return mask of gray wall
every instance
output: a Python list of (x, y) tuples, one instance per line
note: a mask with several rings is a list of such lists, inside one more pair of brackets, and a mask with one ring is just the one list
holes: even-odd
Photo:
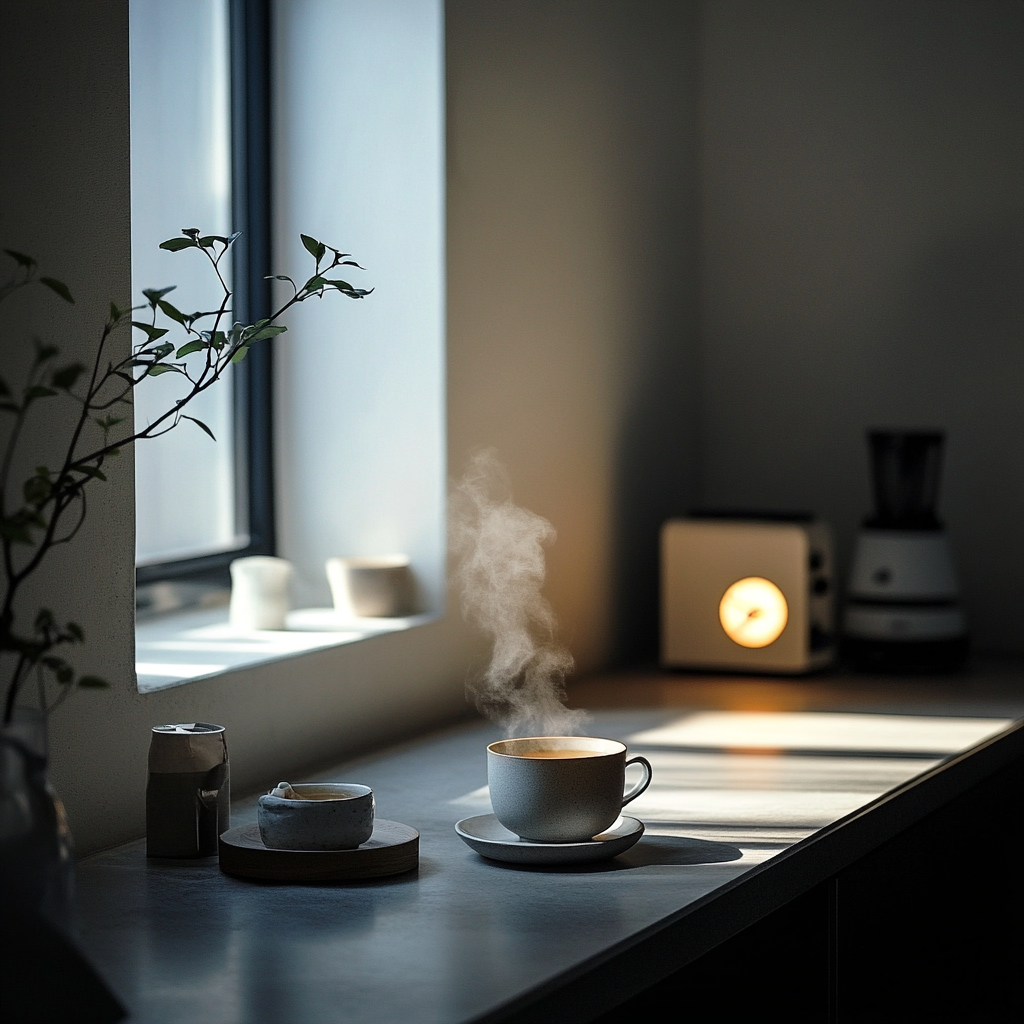
[[(628, 580), (653, 614), (656, 597), (654, 529), (687, 483), (688, 363), (693, 351), (695, 210), (693, 143), (695, 16), (670, 5), (484, 3), (451, 2), (448, 17), (449, 466), (457, 475), (474, 447), (495, 444), (512, 472), (517, 500), (550, 518), (560, 533), (550, 558), (550, 594), (581, 670), (599, 668), (611, 658)], [(79, 664), (112, 680), (110, 692), (79, 694), (52, 719), (52, 778), (65, 800), (81, 853), (143, 834), (148, 729), (156, 723), (199, 719), (227, 726), (235, 792), (251, 791), (309, 767), (467, 713), (463, 682), (484, 655), (476, 636), (461, 624), (456, 601), (439, 624), (144, 696), (136, 692), (132, 675), (132, 473), (127, 460), (93, 509), (89, 532), (41, 573), (40, 592), (59, 613), (80, 617), (90, 637)], [(79, 306), (62, 322), (26, 313), (20, 335), (74, 327), (86, 348), (111, 296), (125, 304), (129, 289), (127, 6), (126, 0), (98, 0), (89, 4), (4, 4), (0, 12), (5, 97), (18, 97), (3, 110), (2, 242), (38, 253), (79, 295)]]
[(970, 625), (979, 649), (1022, 650), (1024, 641), (1019, 623), (1024, 597), (1024, 5), (1013, 0), (876, 0), (851, 3), (747, 0), (714, 0), (704, 6), (701, 67), (702, 339), (700, 496), (704, 503), (812, 508), (836, 525), (842, 565), (847, 565), (856, 525), (871, 506), (864, 428), (939, 426), (949, 434), (940, 513), (947, 520), (962, 576)]
[(654, 650), (657, 615), (657, 532), (662, 520), (692, 502), (696, 300), (696, 227), (695, 150), (697, 6), (666, 2), (467, 2), (449, 3), (449, 385), (450, 472), (461, 473), (469, 444), (494, 444), (510, 470), (517, 502), (550, 519), (559, 536), (548, 555), (548, 593), (582, 672), (603, 666), (611, 659)]
[[(149, 728), (167, 721), (213, 720), (227, 726), (235, 792), (251, 791), (299, 769), (465, 714), (462, 686), (467, 664), (477, 655), (474, 638), (456, 620), (154, 694), (139, 695), (134, 680), (134, 476), (130, 452), (108, 471), (110, 482), (93, 487), (86, 527), (71, 546), (53, 552), (17, 612), (27, 619), (41, 603), (84, 626), (88, 643), (74, 658), (80, 670), (107, 677), (111, 690), (79, 692), (51, 718), (51, 778), (66, 804), (79, 852), (84, 853), (142, 835)], [(64, 345), (66, 353), (89, 358), (112, 299), (127, 306), (130, 286), (128, 13), (126, 0), (97, 0), (91, 3), (4, 4), (0, 9), (0, 70), (4, 102), (0, 116), (0, 236), (3, 245), (37, 255), (45, 272), (67, 280), (79, 303), (65, 308), (40, 288), (34, 297), (16, 296), (3, 341), (3, 376), (19, 381), (22, 357), (34, 332)], [(34, 420), (23, 451), (27, 470), (56, 450), (65, 436), (71, 407), (55, 405)], [(115, 351), (127, 352), (127, 332), (116, 335)]]
[[(657, 525), (697, 501), (813, 506), (841, 526), (845, 548), (868, 499), (862, 431), (867, 423), (939, 423), (951, 432), (944, 505), (964, 571), (975, 630), (985, 646), (1020, 647), (1010, 622), (1020, 602), (1021, 413), (1020, 227), (1021, 223), (1020, 4), (719, 3), (697, 4), (452, 0), (448, 17), (449, 466), (458, 474), (474, 445), (494, 444), (510, 467), (518, 501), (551, 519), (560, 536), (549, 557), (549, 593), (582, 671), (654, 650)], [(228, 726), (236, 791), (249, 791), (313, 765), (465, 713), (462, 684), (483, 651), (454, 608), (436, 625), (140, 697), (132, 679), (132, 473), (129, 458), (97, 493), (87, 532), (49, 564), (37, 595), (86, 626), (90, 641), (78, 663), (111, 679), (111, 692), (79, 694), (53, 718), (53, 773), (83, 853), (142, 833), (148, 729), (159, 722), (205, 719)], [(4, 4), (0, 9), (4, 107), (0, 127), (2, 244), (36, 252), (80, 297), (68, 317), (28, 308), (4, 340), (4, 372), (31, 329), (86, 346), (111, 297), (125, 303), (129, 286), (127, 8), (125, 0), (76, 4)], [(37, 423), (38, 450), (45, 450), (60, 422)]]
[[(19, 293), (3, 305), (2, 373), (12, 388), (21, 385), (33, 334), (61, 347), (62, 359), (90, 361), (112, 300), (127, 307), (130, 290), (129, 140), (127, 2), (107, 0), (88, 5), (4, 3), (0, 16), (0, 245), (30, 253), (40, 261), (41, 273), (65, 280), (78, 302), (71, 308), (40, 287)], [(105, 466), (109, 482), (92, 488), (88, 520), (72, 546), (55, 549), (16, 609), (16, 626), (30, 622), (40, 604), (82, 625), (88, 644), (74, 656), (80, 670), (109, 678), (115, 688), (109, 692), (80, 694), (56, 716), (51, 740), (57, 785), (69, 794), (80, 839), (87, 850), (99, 835), (121, 836), (125, 831), (114, 820), (102, 821), (107, 811), (121, 812), (124, 761), (119, 732), (122, 705), (132, 701), (134, 646), (134, 471), (131, 451)], [(65, 448), (70, 403), (53, 398), (28, 421), (13, 498), (20, 498), (20, 483), (38, 461), (53, 466)], [(113, 352), (127, 353), (127, 331), (112, 337)], [(0, 676), (6, 684), (11, 662), (0, 663)], [(130, 770), (138, 771), (138, 762), (129, 758)], [(10, 423), (5, 414), (0, 431)]]

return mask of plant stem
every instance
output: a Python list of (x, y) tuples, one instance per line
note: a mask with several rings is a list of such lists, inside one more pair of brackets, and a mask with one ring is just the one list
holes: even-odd
[[(113, 310), (100, 335), (84, 397), (72, 393), (73, 384), (53, 384), (81, 404), (59, 469), (51, 481), (51, 471), (44, 467), (25, 485), (25, 504), (9, 516), (7, 499), (15, 454), (31, 406), (37, 398), (53, 395), (52, 389), (36, 395), (29, 392), (42, 381), (47, 362), (57, 350), (38, 351), (0, 465), (0, 514), (6, 527), (2, 541), (5, 582), (0, 609), (0, 652), (18, 655), (4, 700), (4, 722), (10, 722), (19, 690), (33, 667), (38, 671), (40, 707), (45, 714), (63, 702), (77, 686), (66, 660), (46, 656), (57, 645), (82, 641), (81, 629), (71, 623), (61, 630), (50, 611), (40, 610), (31, 635), (19, 636), (14, 633), (14, 603), (22, 585), (34, 573), (54, 546), (69, 543), (80, 530), (87, 516), (86, 485), (99, 475), (106, 459), (121, 448), (142, 439), (160, 436), (180, 425), (183, 409), (220, 379), (258, 339), (257, 334), (274, 324), (293, 306), (333, 287), (354, 299), (368, 294), (361, 290), (344, 289), (322, 277), (344, 262), (339, 250), (334, 250), (331, 265), (321, 271), (323, 254), (315, 255), (315, 275), (300, 289), (292, 281), (293, 295), (267, 319), (221, 331), (221, 325), (230, 309), (231, 292), (220, 269), (220, 262), (237, 235), (198, 246), (208, 259), (224, 293), (218, 309), (203, 314), (170, 316), (158, 293), (148, 293), (155, 328), (158, 307), (185, 328), (186, 336), (202, 343), (206, 358), (197, 377), (192, 376), (186, 363), (168, 361), (175, 348), (167, 342), (155, 343), (168, 332), (151, 334), (125, 358), (102, 367), (109, 336), (133, 310)], [(110, 441), (113, 417), (95, 418), (121, 402), (131, 404), (128, 396), (157, 367), (182, 373), (190, 385), (186, 394), (142, 430), (131, 429), (122, 439)], [(0, 301), (35, 279), (35, 261), (28, 261), (0, 289)], [(103, 429), (103, 444), (84, 455), (76, 455), (90, 420)], [(47, 705), (44, 670), (53, 672), (63, 688), (51, 706)], [(58, 536), (64, 515), (78, 501), (78, 520), (66, 535)], [(14, 545), (26, 540), (33, 551), (21, 568), (16, 567)], [(208, 315), (214, 317), (211, 331), (198, 331), (196, 324)], [(31, 531), (42, 528), (42, 535), (35, 540)], [(195, 243), (199, 235), (185, 232)], [(144, 372), (136, 378), (135, 370), (141, 366)]]

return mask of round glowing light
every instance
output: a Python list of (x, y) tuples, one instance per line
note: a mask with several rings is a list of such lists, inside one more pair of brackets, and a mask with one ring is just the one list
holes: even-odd
[(722, 627), (728, 637), (739, 645), (749, 648), (761, 648), (770, 645), (781, 635), (788, 621), (788, 606), (782, 591), (769, 580), (759, 577), (747, 577), (732, 584), (723, 595), (719, 607), (719, 616)]

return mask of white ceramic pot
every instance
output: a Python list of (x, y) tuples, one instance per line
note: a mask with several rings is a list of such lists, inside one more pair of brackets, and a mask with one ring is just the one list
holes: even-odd
[(357, 617), (397, 617), (411, 614), (413, 599), (413, 580), (407, 555), (396, 554), (371, 557), (338, 557), (329, 559), (326, 564), (326, 570), (332, 593), (335, 609), (342, 619)]
[(281, 630), (285, 628), (288, 609), (288, 586), (294, 571), (291, 563), (284, 559), (268, 556), (251, 556), (234, 560), (230, 566), (232, 581), (230, 608), (230, 622), (233, 627), (244, 630)]

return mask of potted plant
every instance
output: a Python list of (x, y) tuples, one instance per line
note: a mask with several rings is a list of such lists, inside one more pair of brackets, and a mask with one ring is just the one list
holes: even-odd
[[(214, 437), (208, 426), (187, 412), (190, 403), (224, 376), (256, 344), (288, 330), (279, 320), (294, 305), (333, 291), (357, 300), (370, 293), (338, 277), (344, 267), (359, 267), (352, 257), (305, 234), (300, 239), (314, 261), (314, 273), (301, 285), (284, 274), (273, 278), (291, 285), (292, 294), (271, 316), (249, 324), (232, 320), (231, 293), (221, 268), (237, 236), (205, 235), (191, 227), (159, 246), (174, 253), (192, 249), (206, 258), (223, 291), (217, 309), (186, 314), (167, 298), (173, 287), (144, 290), (144, 304), (124, 310), (112, 303), (90, 364), (61, 361), (59, 348), (36, 339), (28, 376), (20, 388), (0, 378), (0, 414), (6, 434), (0, 453), (0, 672), (3, 700), (0, 738), (0, 901), (43, 912), (56, 926), (71, 930), (71, 841), (62, 807), (46, 780), (46, 718), (78, 688), (107, 687), (102, 677), (78, 674), (67, 652), (86, 639), (79, 624), (61, 619), (57, 600), (25, 617), (17, 599), (55, 547), (72, 543), (88, 513), (87, 495), (105, 480), (104, 466), (126, 446), (179, 427), (185, 420)], [(16, 480), (19, 448), (31, 419), (54, 402), (73, 402), (77, 407), (55, 465), (39, 465), (24, 479)], [(182, 379), (182, 397), (141, 429), (131, 415), (133, 390), (147, 377), (174, 373)], [(0, 303), (28, 287), (40, 285), (68, 304), (76, 301), (66, 283), (40, 274), (35, 258), (8, 248), (13, 270), (0, 287)], [(109, 341), (114, 332), (127, 329), (138, 332), (127, 357), (111, 357)]]

